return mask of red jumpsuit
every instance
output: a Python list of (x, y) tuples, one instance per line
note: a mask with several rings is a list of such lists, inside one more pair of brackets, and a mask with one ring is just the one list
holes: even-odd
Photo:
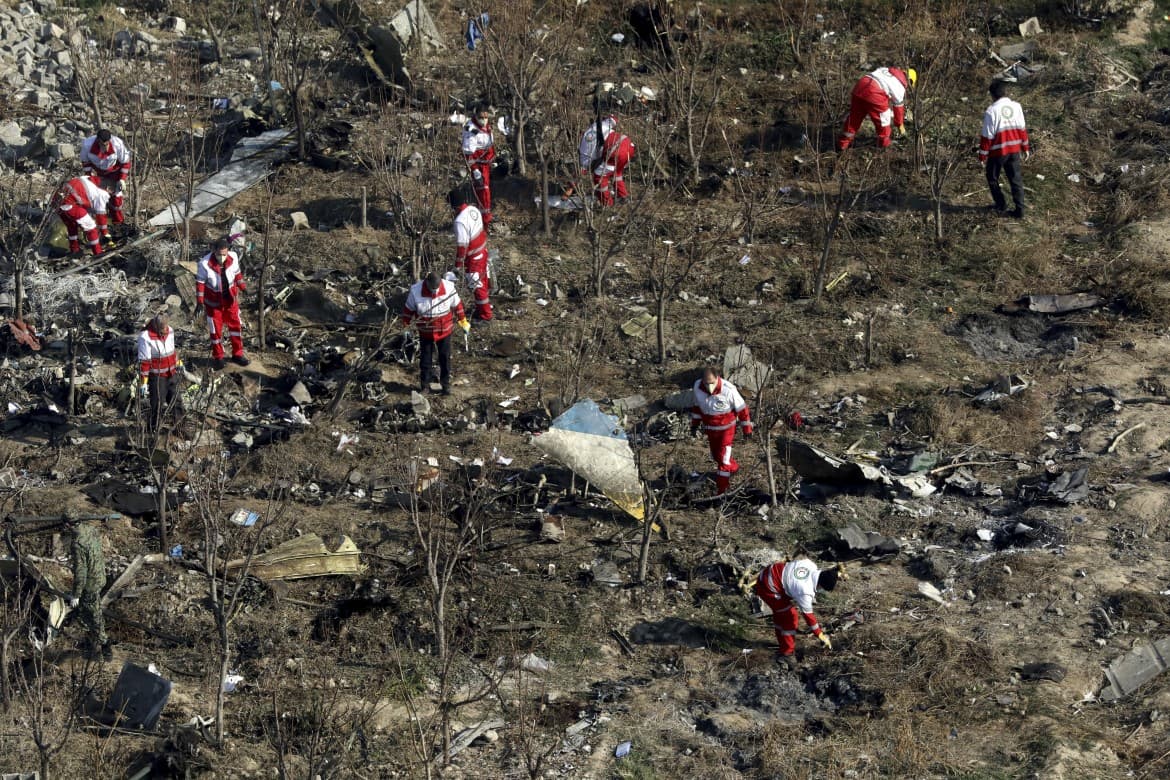
[(712, 457), (717, 466), (716, 481), (717, 494), (724, 494), (729, 487), (731, 475), (738, 471), (739, 466), (730, 453), (736, 429), (741, 427), (745, 436), (750, 436), (752, 432), (749, 410), (736, 387), (722, 378), (717, 380), (714, 392), (708, 392), (701, 377), (696, 381), (693, 389), (695, 402), (691, 412), (691, 426), (693, 431), (702, 423), (707, 434)]
[(908, 83), (906, 75), (898, 68), (881, 68), (862, 77), (856, 84), (851, 95), (850, 112), (836, 146), (840, 152), (849, 147), (867, 115), (874, 124), (878, 145), (883, 148), (890, 146), (893, 126), (902, 127), (906, 115), (904, 104)]
[(471, 176), (473, 189), (481, 212), (484, 226), (490, 225), (492, 219), (490, 179), (491, 164), (495, 157), (494, 146), (490, 123), (482, 127), (473, 119), (468, 121), (463, 130), (462, 151)]
[(246, 289), (236, 253), (229, 251), (222, 263), (215, 253), (208, 254), (199, 261), (196, 277), (197, 302), (205, 307), (213, 359), (220, 360), (224, 359), (223, 333), (226, 326), (233, 357), (244, 357), (244, 351), (238, 299), (238, 294)]
[(103, 234), (109, 232), (106, 212), (110, 194), (102, 189), (96, 176), (88, 176), (70, 179), (57, 194), (57, 205), (59, 214), (66, 228), (71, 253), (80, 253), (79, 230), (83, 231), (94, 255), (100, 255), (102, 251), (99, 228)]
[(124, 223), (123, 202), (123, 186), (130, 173), (132, 165), (130, 153), (121, 139), (116, 136), (111, 136), (109, 141), (103, 144), (95, 135), (85, 139), (81, 145), (80, 157), (85, 174), (98, 176), (102, 186), (112, 193), (110, 213), (115, 224)]
[(774, 628), (780, 656), (792, 656), (795, 652), (795, 637), (798, 626), (798, 613), (803, 614), (805, 621), (816, 637), (823, 633), (812, 608), (819, 571), (813, 563), (805, 558), (794, 561), (782, 561), (771, 564), (760, 573), (754, 588), (756, 593), (772, 611)]
[(613, 185), (617, 198), (624, 199), (628, 197), (628, 191), (624, 179), (624, 171), (634, 156), (635, 148), (628, 136), (620, 133), (616, 129), (606, 134), (603, 146), (603, 159), (593, 171), (593, 180), (599, 203), (607, 206), (615, 204), (614, 194), (610, 190), (610, 181), (612, 176)]
[(464, 272), (464, 279), (475, 300), (475, 316), (481, 321), (489, 321), (494, 317), (489, 298), (491, 282), (488, 273), (488, 261), (487, 238), (480, 210), (474, 206), (464, 204), (455, 218), (454, 227), (457, 246), (456, 253), (456, 267)]

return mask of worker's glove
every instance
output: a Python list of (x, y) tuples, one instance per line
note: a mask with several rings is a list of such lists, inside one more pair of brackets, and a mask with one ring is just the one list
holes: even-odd
[(1022, 158), (1024, 162), (1030, 161), (1032, 154), (1030, 150), (1024, 152), (1023, 158)]
[(833, 648), (831, 641), (827, 633), (822, 631), (817, 637), (821, 642), (828, 650), (832, 650)]
[(905, 136), (906, 134), (906, 130), (904, 124), (898, 127), (899, 132), (901, 136)]
[(481, 181), (483, 177), (481, 171), (477, 168), (472, 168), (472, 176), (473, 180), (477, 182)]
[(692, 438), (697, 438), (699, 435), (699, 426), (691, 426), (690, 431)]
[(464, 333), (468, 333), (471, 327), (470, 323), (465, 317), (457, 322), (460, 329), (464, 330)]
[(140, 384), (139, 391), (139, 397), (144, 400), (149, 398), (149, 387), (148, 382), (144, 381)]
[(738, 588), (743, 595), (750, 598), (754, 592), (754, 586), (758, 578), (758, 574), (749, 569), (742, 574), (737, 583)]
[(838, 582), (843, 582), (849, 580), (849, 576), (846, 565), (843, 563), (838, 563), (836, 567), (838, 575)]
[(115, 196), (122, 195), (124, 191), (124, 180), (120, 179), (115, 182), (113, 189), (113, 195)]
[(68, 599), (68, 604), (71, 609), (77, 608), (79, 604), (79, 598), (75, 596), (70, 596)]

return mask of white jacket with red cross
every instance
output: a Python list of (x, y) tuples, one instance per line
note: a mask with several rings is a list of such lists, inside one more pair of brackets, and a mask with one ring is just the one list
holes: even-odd
[(804, 617), (805, 621), (814, 634), (819, 636), (822, 630), (813, 611), (816, 588), (820, 572), (816, 565), (810, 560), (801, 558), (793, 561), (782, 561), (771, 564), (760, 573), (758, 580), (760, 587), (778, 597), (786, 597), (792, 602)]
[(456, 244), (456, 265), (458, 269), (463, 270), (465, 265), (476, 264), (487, 259), (487, 236), (484, 230), (482, 214), (479, 208), (465, 203), (456, 216), (454, 222), (454, 229)]
[(723, 431), (738, 427), (747, 435), (753, 431), (748, 407), (736, 387), (725, 379), (719, 378), (713, 393), (709, 393), (701, 377), (694, 385), (694, 404), (691, 411), (691, 427), (697, 427), (701, 422), (706, 431)]
[(417, 327), (420, 338), (438, 342), (452, 334), (455, 321), (462, 321), (466, 319), (462, 303), (454, 286), (444, 279), (437, 291), (432, 291), (427, 288), (424, 281), (419, 281), (412, 286), (405, 302), (402, 317), (402, 323), (404, 327), (417, 319)]
[[(581, 171), (590, 171), (596, 161), (601, 158), (601, 145), (597, 139), (597, 121), (590, 124), (581, 139), (579, 146), (579, 158)], [(610, 135), (617, 125), (616, 119), (610, 115), (601, 120), (602, 142)]]
[(866, 75), (886, 96), (892, 115), (892, 125), (899, 128), (904, 124), (905, 112), (904, 104), (907, 92), (907, 78), (904, 72), (897, 68), (880, 68)]
[(463, 130), (462, 141), (462, 152), (467, 163), (490, 163), (495, 156), (493, 139), (490, 124), (486, 127), (480, 127), (474, 119), (468, 121)]
[(196, 278), (196, 287), (197, 303), (208, 309), (228, 308), (232, 305), (240, 292), (246, 289), (236, 252), (229, 251), (224, 259), (222, 266), (214, 252), (204, 256), (198, 263)]
[(73, 206), (78, 206), (96, 214), (106, 214), (110, 196), (109, 192), (101, 187), (96, 176), (85, 176), (71, 179), (61, 188), (59, 206), (63, 210), (67, 210)]
[(140, 366), (140, 376), (144, 378), (152, 375), (167, 377), (173, 376), (178, 370), (178, 358), (175, 348), (173, 328), (167, 327), (165, 334), (159, 334), (148, 327), (139, 334), (137, 345), (138, 359)]
[(1019, 103), (1005, 96), (997, 100), (989, 106), (984, 115), (980, 140), (979, 158), (981, 162), (986, 162), (988, 158), (998, 158), (1030, 151), (1030, 145), (1022, 108)]
[(119, 137), (111, 135), (110, 141), (106, 144), (101, 143), (94, 134), (83, 141), (80, 151), (80, 157), (85, 173), (106, 176), (111, 176), (118, 174), (121, 180), (127, 180), (131, 169), (131, 156), (123, 141)]

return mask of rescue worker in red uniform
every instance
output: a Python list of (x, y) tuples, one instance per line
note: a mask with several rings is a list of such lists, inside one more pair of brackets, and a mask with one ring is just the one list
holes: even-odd
[(701, 424), (707, 435), (711, 454), (717, 466), (716, 491), (720, 496), (729, 488), (731, 474), (738, 472), (739, 466), (732, 456), (731, 449), (737, 427), (742, 430), (745, 438), (751, 437), (753, 429), (748, 407), (735, 385), (720, 377), (717, 368), (706, 367), (703, 376), (694, 383), (694, 404), (691, 413), (691, 431), (693, 436), (697, 436)]
[(244, 367), (251, 363), (244, 353), (238, 295), (246, 289), (238, 257), (231, 249), (227, 239), (220, 239), (215, 242), (213, 251), (199, 260), (196, 277), (197, 303), (203, 306), (207, 318), (214, 366), (217, 370), (225, 367), (223, 340), (225, 327), (232, 349), (232, 362)]
[(876, 131), (878, 147), (890, 147), (893, 127), (897, 127), (901, 134), (905, 135), (905, 103), (908, 89), (916, 84), (917, 74), (914, 69), (903, 70), (896, 68), (880, 68), (860, 78), (851, 94), (850, 111), (837, 145), (838, 151), (844, 151), (851, 145), (859, 128), (867, 116), (872, 120)]
[(474, 191), (485, 227), (491, 224), (492, 218), (490, 180), (490, 173), (495, 155), (489, 108), (485, 105), (477, 107), (474, 117), (465, 124), (462, 136), (462, 152), (470, 174)]
[[(991, 84), (989, 91), (994, 102), (985, 110), (980, 139), (979, 159), (984, 168), (996, 211), (1019, 219), (1024, 217), (1024, 188), (1020, 164), (1031, 156), (1030, 143), (1022, 108), (1019, 103), (1008, 97), (1008, 83), (998, 79)], [(999, 180), (1001, 174), (1006, 172), (1015, 208), (1009, 212), (1006, 207), (1006, 200), (1000, 187)]]
[[(635, 147), (630, 138), (617, 130), (618, 122), (615, 116), (610, 115), (591, 125), (583, 134), (579, 147), (579, 160), (582, 170), (591, 172), (597, 199), (602, 206), (609, 206), (615, 203), (614, 192), (621, 201), (629, 196), (623, 173), (635, 154)], [(601, 127), (602, 141), (600, 148), (597, 142), (598, 123)], [(612, 180), (613, 192), (610, 186)]]
[(82, 143), (79, 155), (85, 175), (97, 176), (100, 180), (100, 185), (111, 193), (110, 214), (115, 224), (124, 224), (123, 202), (125, 183), (129, 176), (132, 164), (130, 153), (122, 139), (114, 135), (107, 129), (99, 129), (95, 135), (86, 138)]
[(754, 591), (772, 611), (774, 628), (778, 646), (777, 661), (783, 663), (790, 669), (796, 669), (795, 638), (800, 612), (813, 634), (827, 649), (832, 650), (831, 639), (819, 624), (813, 610), (816, 591), (833, 591), (839, 579), (844, 577), (839, 566), (821, 571), (811, 560), (802, 558), (792, 561), (782, 561), (771, 564), (763, 569), (755, 582)]
[(178, 404), (177, 382), (179, 374), (183, 367), (175, 348), (174, 330), (169, 326), (168, 316), (160, 314), (152, 318), (138, 337), (137, 346), (140, 381), (140, 398), (149, 400), (149, 417), (147, 423), (149, 431), (156, 431), (171, 403)]
[(442, 395), (450, 395), (450, 339), (456, 323), (466, 334), (470, 329), (470, 324), (466, 319), (463, 306), (454, 285), (442, 279), (437, 272), (431, 271), (425, 279), (414, 284), (409, 291), (402, 314), (402, 326), (407, 329), (414, 321), (420, 341), (420, 392), (425, 394), (430, 390), (433, 362), (436, 352), (438, 358)]
[(80, 254), (79, 231), (83, 231), (94, 255), (102, 255), (102, 238), (113, 240), (109, 233), (107, 217), (107, 208), (110, 196), (108, 192), (101, 187), (97, 176), (87, 176), (72, 179), (66, 182), (55, 196), (58, 212), (66, 228), (69, 244), (69, 252), (74, 255)]
[(455, 214), (454, 229), (456, 244), (456, 269), (462, 274), (467, 287), (474, 297), (475, 305), (474, 318), (485, 323), (494, 318), (489, 296), (491, 283), (488, 273), (487, 235), (480, 210), (470, 203), (462, 187), (449, 192), (448, 200)]

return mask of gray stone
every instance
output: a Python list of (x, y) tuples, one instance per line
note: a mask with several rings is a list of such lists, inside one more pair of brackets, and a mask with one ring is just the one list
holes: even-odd
[(19, 14), (25, 18), (38, 15), (35, 9), (30, 3), (21, 3), (18, 7)]
[(303, 406), (312, 402), (312, 396), (306, 387), (302, 382), (298, 381), (294, 385), (289, 391), (289, 396), (297, 403)]
[(0, 123), (0, 145), (11, 147), (22, 147), (27, 143), (27, 139), (23, 135), (20, 125), (14, 121)]
[(50, 149), (50, 157), (56, 160), (70, 160), (76, 158), (76, 151), (73, 144), (63, 143), (54, 144)]
[(147, 44), (152, 47), (158, 46), (161, 42), (158, 38), (144, 31), (139, 30), (134, 33), (134, 39)]
[(126, 51), (131, 51), (134, 41), (134, 36), (129, 30), (120, 30), (115, 33), (114, 38), (114, 47), (119, 50)]
[(70, 52), (66, 50), (57, 51), (54, 57), (54, 60), (58, 66), (72, 67), (72, 60)]
[(40, 32), (40, 37), (43, 42), (51, 39), (58, 39), (64, 36), (65, 32), (64, 29), (50, 22), (42, 25)]
[(431, 407), (429, 401), (423, 395), (416, 391), (412, 391), (411, 396), (411, 406), (415, 415), (422, 417), (429, 415), (431, 411)]
[(185, 34), (187, 27), (186, 23), (183, 18), (175, 16), (165, 18), (163, 25), (163, 29), (179, 34)]
[(24, 94), (23, 100), (40, 108), (48, 108), (52, 106), (53, 102), (52, 94), (47, 90), (41, 88), (36, 90), (30, 90)]
[(248, 47), (237, 52), (234, 56), (236, 59), (247, 60), (258, 60), (262, 58), (263, 53), (260, 47)]

